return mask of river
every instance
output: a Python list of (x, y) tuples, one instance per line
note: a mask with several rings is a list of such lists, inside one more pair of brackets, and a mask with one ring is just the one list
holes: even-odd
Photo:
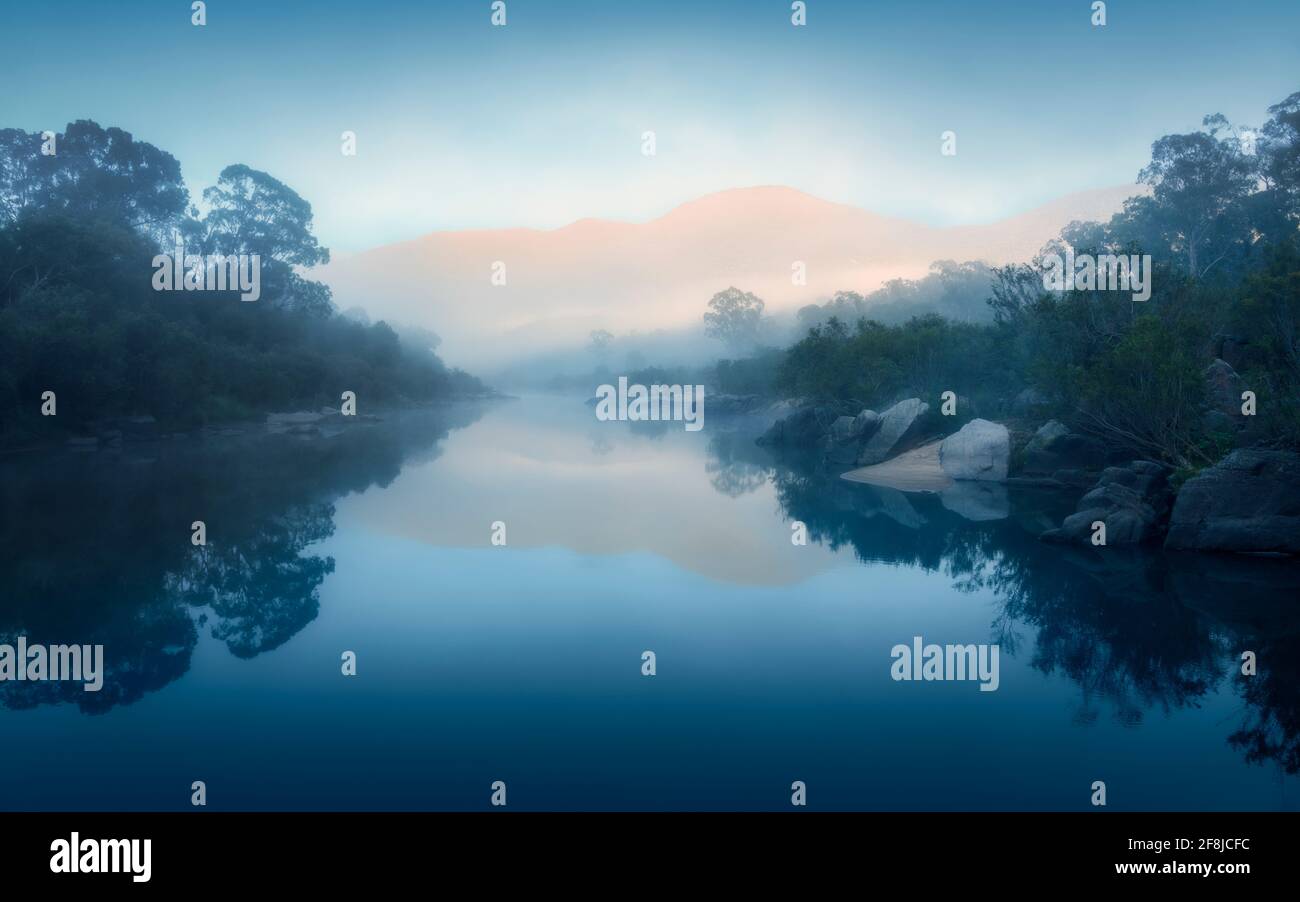
[[(331, 437), (244, 435), (124, 445), (120, 451), (27, 453), (0, 459), (0, 642), (103, 644), (106, 673), (98, 693), (73, 682), (0, 682), (0, 809), (186, 810), (199, 780), (209, 809), (486, 809), (496, 780), (513, 809), (789, 809), (793, 782), (804, 782), (809, 808), (891, 810), (1092, 809), (1093, 782), (1104, 781), (1109, 809), (1297, 810), (1300, 761), (1300, 572), (1287, 562), (1044, 545), (1036, 536), (1074, 508), (1075, 497), (1018, 489), (972, 505), (855, 484), (775, 459), (752, 441), (763, 423), (712, 415), (698, 433), (674, 423), (599, 422), (581, 398), (532, 397), (395, 414)], [(998, 646), (997, 690), (969, 680), (894, 680), (892, 648), (923, 642)], [(205, 522), (207, 545), (191, 544), (194, 520)], [(1256, 675), (1240, 674), (1244, 651), (1259, 661)], [(355, 655), (356, 675), (343, 675), (345, 651)], [(644, 652), (654, 652), (654, 675), (643, 674)]]

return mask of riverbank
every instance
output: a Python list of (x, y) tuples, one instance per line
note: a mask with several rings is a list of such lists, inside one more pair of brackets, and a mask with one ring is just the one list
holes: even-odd
[(258, 417), (242, 417), (196, 426), (184, 426), (159, 420), (151, 416), (114, 417), (91, 423), (83, 429), (53, 434), (46, 438), (19, 446), (0, 448), (0, 459), (37, 452), (65, 451), (86, 453), (116, 450), (126, 445), (139, 445), (263, 435), (288, 435), (305, 439), (337, 435), (343, 432), (414, 412), (438, 410), (459, 405), (511, 400), (514, 396), (493, 391), (484, 393), (462, 395), (423, 402), (378, 406), (368, 411), (345, 415), (339, 408), (327, 407), (289, 411), (268, 412)]
[(840, 479), (891, 488), (906, 492), (941, 492), (951, 487), (954, 481), (944, 473), (940, 461), (939, 451), (942, 441), (934, 441), (881, 463), (852, 470), (841, 474)]

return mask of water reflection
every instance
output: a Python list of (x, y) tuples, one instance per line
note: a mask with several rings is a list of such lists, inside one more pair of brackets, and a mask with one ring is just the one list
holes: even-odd
[[(1092, 723), (1106, 708), (1121, 725), (1136, 726), (1151, 714), (1198, 707), (1206, 696), (1226, 683), (1244, 702), (1242, 725), (1227, 738), (1251, 763), (1274, 762), (1290, 775), (1300, 772), (1300, 614), (1300, 567), (1289, 560), (1261, 557), (1179, 554), (1118, 548), (1088, 549), (1045, 544), (1036, 537), (1075, 508), (1073, 495), (1037, 490), (974, 491), (957, 503), (949, 493), (921, 494), (847, 482), (804, 461), (772, 461), (769, 470), (785, 517), (807, 523), (809, 538), (833, 548), (849, 547), (861, 561), (903, 564), (946, 573), (957, 591), (993, 590), (1000, 608), (991, 625), (991, 638), (1014, 656), (1032, 636), (1031, 666), (1043, 674), (1064, 674), (1078, 687), (1075, 722)], [(1258, 674), (1241, 675), (1242, 652), (1256, 652)]]
[[(347, 493), (390, 484), (405, 464), (433, 459), (450, 430), (470, 424), (482, 411), (466, 405), (442, 409), (394, 415), (379, 424), (359, 425), (334, 436), (308, 439), (250, 431), (247, 435), (129, 445), (115, 453), (23, 455), (5, 459), (0, 487), (0, 571), (4, 576), (0, 607), (0, 641), (13, 643), (20, 634), (37, 644), (103, 644), (105, 657), (103, 689), (87, 693), (80, 682), (0, 682), (0, 704), (14, 710), (68, 701), (93, 714), (135, 701), (185, 674), (202, 628), (239, 658), (249, 658), (283, 645), (318, 615), (320, 585), (335, 563), (306, 549), (334, 533), (334, 500)], [(207, 545), (193, 546), (189, 526), (197, 519), (207, 524)]]
[(770, 468), (757, 451), (752, 436), (747, 432), (728, 431), (716, 433), (710, 437), (705, 468), (710, 478), (710, 483), (717, 492), (733, 498), (756, 491), (769, 481)]
[[(1000, 692), (1022, 717), (1065, 708), (1079, 729), (1101, 731), (1111, 722), (1152, 732), (1163, 715), (1194, 712), (1225, 692), (1239, 703), (1230, 722), (1212, 725), (1221, 753), (1300, 772), (1300, 572), (1287, 561), (1047, 546), (1036, 537), (1075, 508), (1071, 494), (974, 486), (930, 496), (846, 482), (806, 461), (775, 458), (753, 442), (764, 422), (716, 417), (698, 434), (669, 424), (600, 423), (579, 401), (533, 400), (412, 415), (318, 440), (256, 435), (125, 448), (120, 454), (9, 457), (0, 466), (0, 641), (103, 644), (106, 668), (103, 691), (87, 694), (78, 683), (0, 683), (0, 704), (15, 710), (68, 703), (95, 715), (136, 702), (189, 672), (201, 645), (217, 641), (251, 671), (313, 643), (303, 627), (352, 606), (303, 663), (276, 675), (302, 682), (268, 707), (268, 725), (304, 704), (293, 735), (332, 737), (342, 696), (314, 682), (341, 642), (366, 641), (402, 675), (383, 689), (375, 669), (353, 715), (424, 752), (463, 758), (452, 734), (491, 750), (514, 733), (479, 735), (487, 720), (456, 719), (467, 695), (502, 682), (504, 699), (539, 681), (501, 637), (526, 644), (542, 634), (573, 663), (572, 684), (534, 690), (535, 715), (571, 728), (554, 739), (554, 762), (614, 763), (588, 710), (606, 697), (637, 705), (636, 690), (608, 677), (604, 657), (652, 631), (697, 673), (682, 698), (747, 699), (761, 712), (764, 693), (829, 699), (804, 726), (853, 763), (865, 710), (876, 711), (866, 733), (929, 728), (879, 677), (867, 651), (911, 625), (910, 605), (947, 593), (926, 616), (968, 615), (978, 631), (986, 614), (951, 603), (966, 596), (993, 599), (987, 638), (1054, 688), (1031, 699), (1010, 682)], [(839, 606), (840, 597), (891, 579), (890, 568), (935, 574), (913, 595)], [(689, 703), (651, 713), (673, 749), (699, 739)], [(791, 740), (761, 716), (737, 744), (755, 765), (767, 766), (758, 749)], [(411, 733), (407, 720), (385, 721), (386, 701), (400, 697), (428, 711), (433, 734)], [(630, 589), (601, 557), (657, 576), (631, 579), (651, 598), (625, 605)], [(499, 519), (509, 523), (509, 549), (489, 548), (489, 525)], [(797, 653), (760, 657), (802, 626)], [(190, 523), (207, 523), (208, 546), (190, 545)], [(458, 584), (446, 594), (423, 590), (444, 573)], [(806, 523), (810, 546), (792, 545), (791, 523)], [(1256, 653), (1258, 675), (1240, 676), (1243, 651)], [(208, 673), (213, 695), (246, 698)], [(690, 779), (694, 752), (666, 780)], [(676, 762), (668, 750), (646, 746), (653, 761)], [(1070, 756), (1069, 737), (1043, 757)], [(808, 599), (834, 585), (837, 603)], [(500, 576), (514, 565), (526, 574), (517, 584)], [(749, 658), (776, 661), (755, 676)], [(973, 707), (952, 707), (948, 716), (975, 717)], [(728, 673), (725, 682), (709, 682), (714, 666)], [(502, 701), (501, 724), (518, 723)], [(408, 579), (393, 564), (422, 573)]]

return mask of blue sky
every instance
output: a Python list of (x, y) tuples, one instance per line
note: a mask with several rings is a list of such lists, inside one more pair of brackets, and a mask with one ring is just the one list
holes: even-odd
[[(0, 7), (0, 31), (13, 49), (0, 72), (0, 126), (42, 130), (82, 117), (122, 127), (176, 155), (196, 195), (228, 163), (243, 162), (278, 176), (314, 204), (320, 237), (335, 250), (357, 250), (439, 229), (515, 226), (555, 227), (586, 216), (642, 221), (707, 192), (755, 184), (786, 184), (840, 202), (940, 225), (991, 221), (1074, 191), (1132, 182), (1156, 136), (1195, 128), (1206, 112), (1257, 125), (1267, 106), (1300, 89), (1300, 4), (1294, 0), (1110, 0), (1104, 29), (1090, 26), (1090, 0), (808, 1), (808, 26), (792, 27), (788, 0), (610, 0), (507, 0), (508, 25), (490, 26), (490, 0), (334, 2), (330, 0), (209, 0), (207, 27), (192, 27), (188, 0), (49, 1)], [(358, 134), (358, 156), (342, 156), (338, 136), (346, 129)], [(938, 153), (943, 131), (957, 132), (957, 157)], [(641, 155), (641, 133), (656, 132), (657, 155)]]

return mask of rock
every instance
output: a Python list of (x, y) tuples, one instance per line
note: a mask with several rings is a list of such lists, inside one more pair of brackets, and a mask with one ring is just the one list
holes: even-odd
[(1106, 467), (1095, 487), (1080, 499), (1075, 513), (1065, 518), (1060, 528), (1047, 531), (1041, 536), (1044, 540), (1080, 544), (1091, 544), (1094, 536), (1092, 523), (1099, 521), (1106, 525), (1106, 545), (1136, 545), (1155, 541), (1162, 537), (1169, 506), (1168, 469), (1157, 462), (1138, 460), (1125, 467)]
[(873, 434), (879, 427), (881, 420), (881, 415), (872, 410), (864, 409), (855, 418), (855, 427), (860, 435), (866, 438)]
[(1053, 419), (1047, 422), (1036, 431), (1034, 436), (1026, 446), (1026, 451), (1037, 450), (1044, 450), (1054, 441), (1070, 434), (1070, 429), (1058, 421)]
[(1260, 449), (1240, 449), (1186, 482), (1179, 492), (1175, 502), (1165, 546), (1170, 549), (1210, 550), (1216, 551), (1300, 553), (1300, 453)]
[(878, 428), (864, 446), (857, 461), (858, 465), (867, 466), (878, 463), (916, 444), (920, 437), (923, 415), (929, 411), (929, 405), (916, 398), (909, 398), (894, 405), (880, 415)]
[(840, 464), (852, 464), (858, 459), (863, 442), (873, 434), (879, 426), (880, 416), (872, 410), (863, 410), (856, 416), (840, 416), (832, 424), (824, 440), (824, 451), (829, 462)]
[(855, 417), (841, 416), (836, 419), (824, 439), (825, 449), (828, 460), (835, 462), (852, 463), (856, 458), (860, 447), (859, 434), (855, 427)]
[(851, 416), (855, 413), (852, 405), (846, 402), (832, 402), (802, 407), (784, 418), (776, 421), (756, 442), (762, 445), (793, 447), (814, 447), (826, 437), (832, 424), (841, 416)]
[(826, 438), (837, 441), (844, 441), (856, 438), (859, 433), (856, 426), (856, 418), (851, 416), (840, 416), (832, 423)]
[(1106, 451), (1104, 445), (1096, 439), (1069, 431), (1067, 427), (1055, 420), (1050, 420), (1040, 428), (1025, 446), (1020, 473), (1029, 476), (1047, 476), (1062, 470), (1073, 470), (1096, 471), (1105, 465)]
[(1135, 460), (1125, 467), (1107, 467), (1098, 485), (1118, 484), (1134, 490), (1146, 497), (1164, 489), (1169, 470), (1159, 463), (1147, 460)]
[(977, 418), (969, 422), (956, 433), (943, 441), (939, 450), (939, 459), (944, 472), (954, 480), (1002, 481), (1006, 479), (1010, 454), (1010, 434), (1004, 425)]

